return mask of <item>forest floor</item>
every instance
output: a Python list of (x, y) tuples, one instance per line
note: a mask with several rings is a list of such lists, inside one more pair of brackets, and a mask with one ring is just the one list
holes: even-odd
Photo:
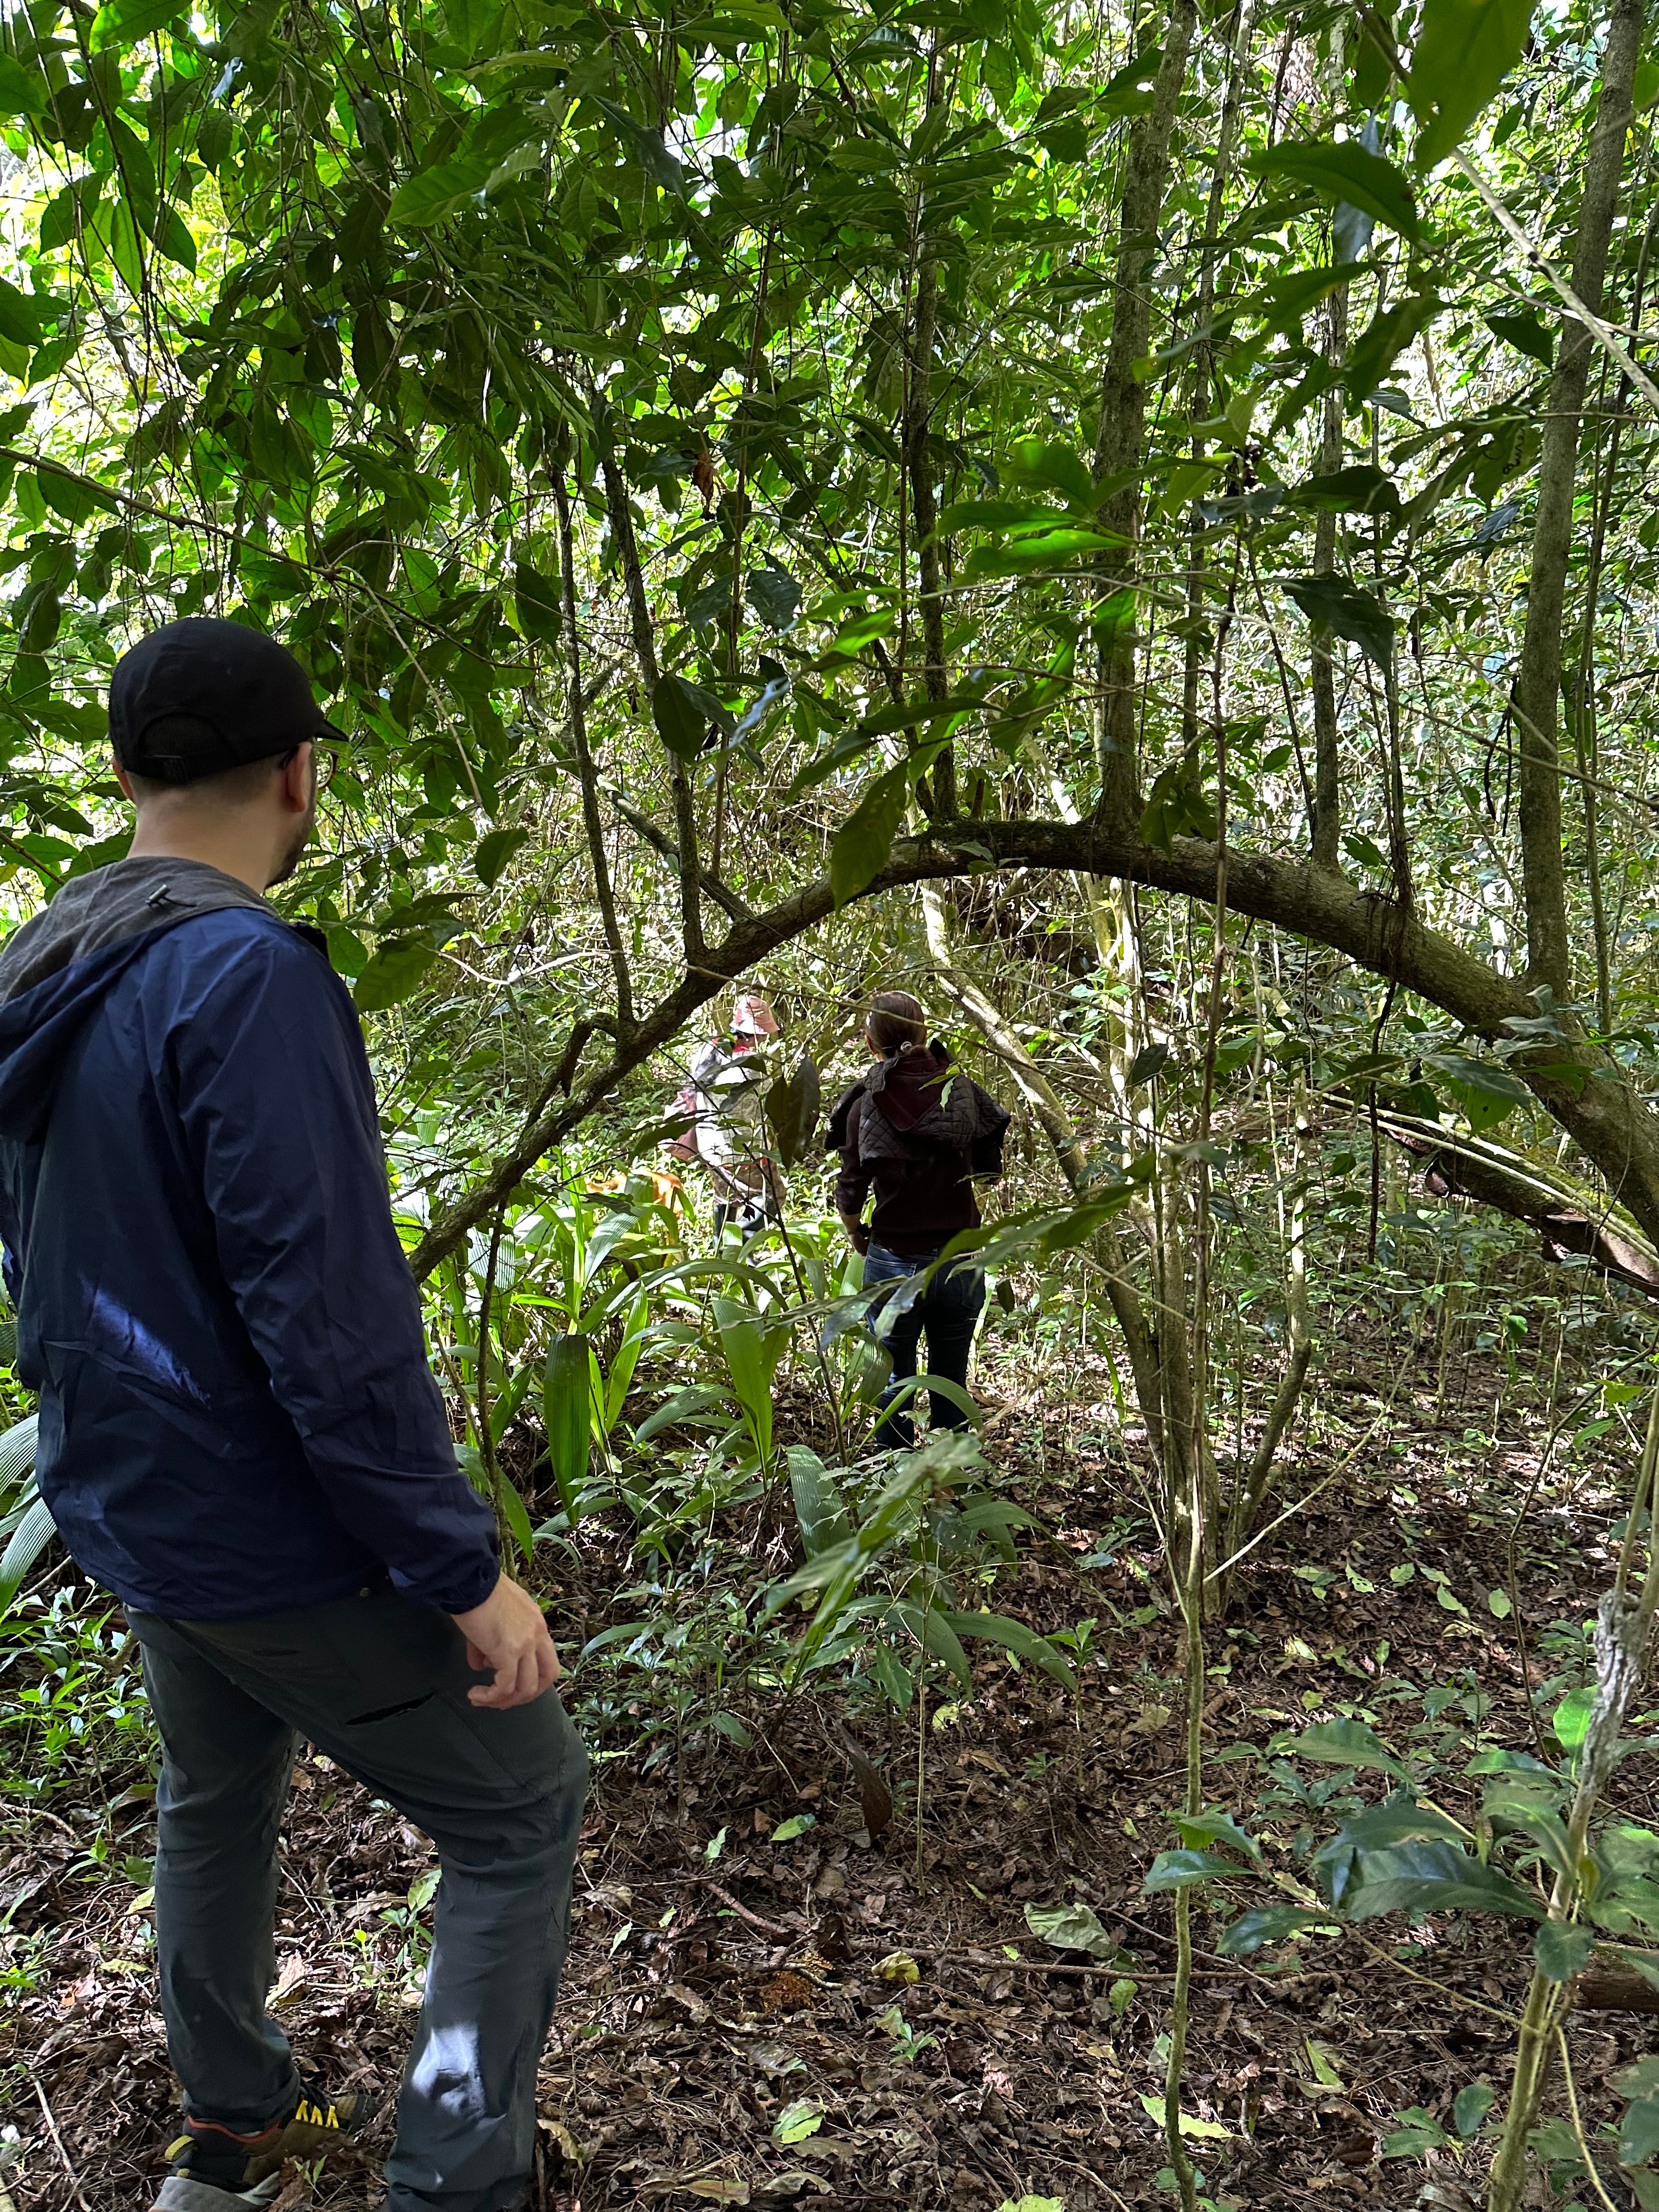
[[(1034, 2196), (1079, 2212), (1170, 2204), (1159, 2119), (1173, 1954), (1171, 1902), (1141, 1891), (1182, 1789), (1179, 1638), (1137, 1484), (1107, 1404), (1040, 1413), (1005, 1366), (986, 1447), (1006, 1489), (1036, 1516), (993, 1602), (1045, 1632), (1096, 1623), (1080, 1696), (999, 1656), (975, 1661), (976, 1692), (929, 1717), (921, 1851), (915, 1829), (916, 1719), (856, 1723), (898, 1801), (891, 1824), (872, 1837), (830, 1698), (797, 1704), (748, 1751), (719, 1741), (677, 1779), (626, 1754), (599, 1759), (577, 1879), (572, 1951), (542, 2081), (541, 2212), (727, 2204), (994, 2208)], [(1359, 1329), (1335, 1341), (1318, 1379), (1318, 1435), (1291, 1450), (1280, 1494), (1312, 1500), (1252, 1555), (1228, 1626), (1210, 1631), (1206, 1796), (1288, 1844), (1302, 1819), (1266, 1754), (1279, 1731), (1358, 1712), (1397, 1746), (1445, 1760), (1441, 1802), (1472, 1802), (1461, 1772), (1476, 1738), (1535, 1747), (1530, 1680), (1553, 1698), (1583, 1676), (1583, 1628), (1605, 1584), (1628, 1446), (1618, 1428), (1562, 1455), (1519, 1529), (1519, 1616), (1504, 1613), (1510, 1531), (1536, 1474), (1547, 1420), (1481, 1358), (1462, 1366), (1446, 1397)], [(1391, 2134), (1452, 2136), (1455, 2093), (1484, 2081), (1503, 2102), (1530, 1947), (1516, 1923), (1388, 1921), (1233, 1961), (1212, 1954), (1216, 1920), (1194, 1911), (1199, 1966), (1182, 2108), (1210, 2130), (1192, 2142), (1215, 2206), (1474, 2205), (1490, 2151), (1481, 2140), (1401, 2154)], [(143, 1883), (151, 1808), (105, 1779), (11, 1811), (0, 1845), (0, 1914), (13, 1964), (0, 2049), (15, 2161), (4, 2179), (21, 2212), (136, 2212), (155, 2184), (175, 2100), (153, 1997)], [(395, 2087), (417, 1993), (423, 1839), (318, 1759), (300, 1767), (286, 1838), (276, 2005), (301, 2058), (334, 2087)], [(1571, 2040), (1588, 2126), (1615, 2111), (1607, 2077), (1651, 2039), (1639, 2016), (1575, 2014)], [(1089, 1904), (1116, 1947), (1106, 1960), (1058, 1952), (1031, 1935), (1025, 1905)], [(373, 2169), (292, 2175), (283, 2207), (374, 2205)], [(1614, 1798), (1629, 1816), (1651, 1817), (1652, 1757), (1638, 1753), (1618, 1770)], [(603, 1626), (604, 1561), (551, 1597)]]

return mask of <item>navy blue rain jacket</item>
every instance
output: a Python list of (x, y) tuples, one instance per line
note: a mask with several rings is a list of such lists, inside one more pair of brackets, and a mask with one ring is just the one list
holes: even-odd
[(392, 1221), (373, 1086), (354, 1004), (322, 952), (269, 908), (248, 902), (191, 914), (93, 949), (0, 1004), (0, 1233), (18, 1315), (18, 1370), (40, 1397), (39, 1486), (76, 1562), (133, 1609), (183, 1620), (246, 1617), (319, 1603), (381, 1579), (452, 1613), (487, 1597), (498, 1574), (493, 1516), (458, 1469), (441, 1395), (428, 1365), (417, 1296)]

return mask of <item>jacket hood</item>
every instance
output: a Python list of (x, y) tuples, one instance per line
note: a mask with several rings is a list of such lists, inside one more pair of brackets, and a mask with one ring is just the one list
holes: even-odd
[(117, 981), (160, 934), (196, 915), (232, 907), (250, 907), (271, 915), (274, 909), (245, 884), (204, 863), (162, 856), (121, 860), (68, 883), (41, 913), (15, 931), (0, 951), (0, 1136), (28, 1144), (43, 1135), (64, 1061), (81, 1029)]
[[(951, 1081), (949, 1051), (937, 1041), (930, 1048), (895, 1054), (878, 1063), (866, 1079), (866, 1092), (881, 1115), (898, 1131), (908, 1131), (959, 1144), (971, 1141), (973, 1115), (969, 1101), (957, 1102), (956, 1093), (972, 1086)], [(965, 1120), (962, 1105), (969, 1104)]]
[(927, 1147), (939, 1147), (966, 1155), (977, 1140), (1005, 1131), (1012, 1119), (1007, 1110), (963, 1073), (953, 1070), (948, 1050), (938, 1041), (927, 1051), (896, 1055), (876, 1064), (843, 1094), (832, 1111), (826, 1131), (826, 1148), (838, 1151), (846, 1146), (854, 1115), (857, 1114), (860, 1148), (867, 1158), (927, 1157)]

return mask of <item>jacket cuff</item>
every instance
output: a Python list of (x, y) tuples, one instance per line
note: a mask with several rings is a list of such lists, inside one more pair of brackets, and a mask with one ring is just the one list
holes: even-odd
[(390, 1570), (392, 1583), (411, 1597), (451, 1614), (469, 1612), (489, 1598), (501, 1576), (500, 1561), (492, 1545), (488, 1553), (474, 1553), (441, 1571), (422, 1575), (417, 1581), (393, 1568)]

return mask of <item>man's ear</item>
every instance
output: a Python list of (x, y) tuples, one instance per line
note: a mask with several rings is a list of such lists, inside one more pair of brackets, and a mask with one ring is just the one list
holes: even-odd
[(127, 799), (136, 805), (137, 802), (129, 775), (125, 769), (118, 761), (113, 763), (115, 777), (122, 791)]
[(311, 804), (314, 744), (307, 739), (302, 742), (282, 769), (280, 782), (281, 794), (284, 810), (295, 814), (304, 814)]

